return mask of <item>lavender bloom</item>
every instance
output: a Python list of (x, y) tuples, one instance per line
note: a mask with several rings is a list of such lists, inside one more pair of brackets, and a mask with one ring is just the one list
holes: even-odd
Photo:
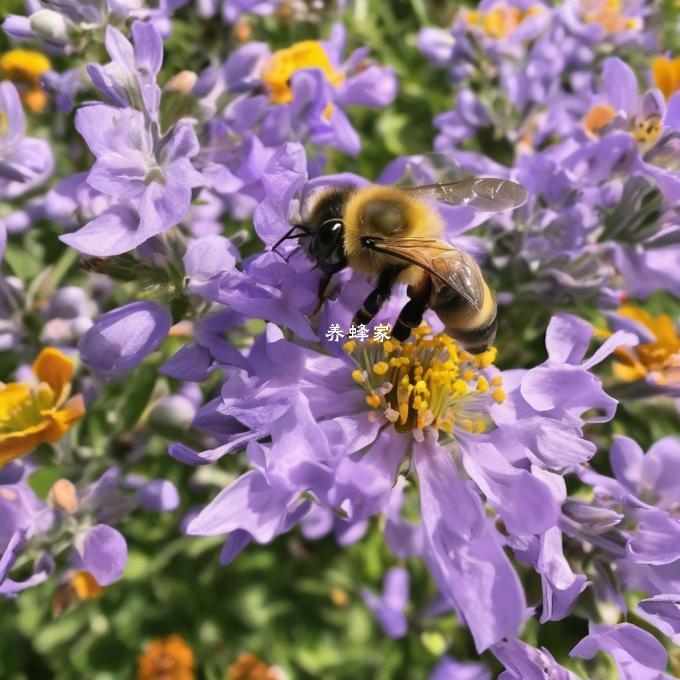
[(104, 586), (109, 585), (119, 579), (127, 561), (127, 544), (122, 534), (112, 527), (104, 524), (97, 524), (84, 534), (78, 537), (75, 544), (78, 557), (78, 565), (88, 571), (95, 579), (99, 585)]
[(0, 82), (0, 198), (15, 198), (43, 184), (52, 174), (54, 167), (54, 158), (48, 143), (43, 140), (25, 137), (25, 118), (19, 95), (14, 84), (8, 81)]
[(151, 24), (137, 21), (132, 24), (133, 47), (121, 32), (110, 26), (106, 29), (105, 45), (112, 60), (108, 65), (89, 64), (88, 73), (93, 83), (113, 105), (123, 108), (130, 107), (143, 112), (153, 121), (157, 122), (161, 91), (155, 81), (162, 63), (163, 55), (163, 45), (161, 36)]
[(384, 591), (382, 596), (378, 596), (367, 590), (362, 590), (362, 598), (373, 614), (387, 636), (396, 639), (404, 636), (407, 631), (407, 621), (404, 613), (408, 602), (409, 580), (408, 572), (404, 568), (394, 567), (386, 573), (384, 583)]
[(156, 350), (167, 335), (172, 324), (171, 316), (168, 311), (156, 304), (148, 301), (132, 303), (106, 313), (99, 317), (91, 328), (84, 335), (79, 344), (79, 350), (82, 360), (89, 366), (104, 373), (115, 373), (129, 370), (142, 361), (147, 355)]
[(180, 222), (187, 213), (191, 199), (191, 189), (202, 184), (202, 179), (191, 163), (191, 158), (198, 153), (198, 143), (191, 125), (186, 122), (177, 123), (159, 141), (154, 141), (141, 113), (130, 109), (118, 109), (104, 105), (94, 104), (80, 109), (76, 115), (76, 126), (97, 159), (87, 177), (89, 186), (112, 199), (111, 206), (75, 232), (61, 236), (61, 240), (80, 251), (93, 255), (108, 256), (129, 251)]

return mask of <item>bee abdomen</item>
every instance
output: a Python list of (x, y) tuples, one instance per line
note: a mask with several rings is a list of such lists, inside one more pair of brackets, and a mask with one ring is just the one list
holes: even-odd
[(453, 337), (461, 343), (466, 350), (474, 354), (484, 351), (494, 344), (497, 328), (497, 314), (494, 312), (492, 317), (482, 325), (466, 329), (447, 329)]

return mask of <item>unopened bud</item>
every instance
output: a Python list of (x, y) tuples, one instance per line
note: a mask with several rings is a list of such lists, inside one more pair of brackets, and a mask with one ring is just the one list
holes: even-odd
[(76, 488), (72, 482), (63, 478), (56, 481), (52, 486), (50, 490), (50, 496), (54, 505), (68, 514), (74, 514), (79, 506)]
[(55, 11), (47, 9), (43, 9), (31, 15), (30, 20), (30, 27), (37, 37), (51, 43), (66, 46), (70, 41), (70, 32), (72, 25), (64, 16)]
[(190, 70), (183, 70), (176, 74), (166, 83), (166, 90), (178, 92), (182, 94), (189, 94), (198, 80), (198, 77), (196, 73)]
[(250, 24), (247, 19), (241, 18), (235, 23), (233, 30), (233, 35), (235, 40), (239, 42), (246, 42), (250, 40), (252, 36), (252, 29)]

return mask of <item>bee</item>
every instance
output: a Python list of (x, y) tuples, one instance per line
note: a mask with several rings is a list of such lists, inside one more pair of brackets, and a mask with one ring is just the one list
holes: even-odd
[(420, 325), (424, 312), (429, 308), (440, 318), (447, 333), (473, 354), (492, 346), (497, 328), (497, 308), (495, 298), (475, 261), (469, 254), (442, 240), (444, 222), (433, 202), (455, 205), (464, 205), (481, 212), (499, 212), (521, 206), (527, 199), (526, 190), (519, 184), (505, 179), (472, 177), (452, 182), (409, 187), (374, 185), (363, 187), (337, 187), (322, 189), (310, 198), (306, 218), (293, 226), (273, 247), (274, 251), (286, 240), (295, 238), (322, 272), (317, 312), (323, 302), (333, 275), (348, 266), (356, 271), (377, 278), (376, 284), (352, 322), (356, 325), (369, 323), (389, 297), (395, 284), (407, 284), (408, 301), (401, 311), (392, 332), (393, 337), (402, 342), (410, 336), (412, 329)]

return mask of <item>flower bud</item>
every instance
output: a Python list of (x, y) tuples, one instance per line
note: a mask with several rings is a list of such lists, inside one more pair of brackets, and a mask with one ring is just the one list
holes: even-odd
[(149, 421), (151, 425), (161, 428), (165, 428), (170, 427), (183, 429), (189, 426), (196, 413), (196, 408), (192, 402), (184, 396), (177, 394), (162, 397), (154, 406), (149, 416)]
[(79, 502), (75, 485), (70, 481), (62, 477), (54, 483), (51, 488), (49, 494), (52, 501), (55, 506), (68, 514), (72, 514), (76, 512), (79, 506)]
[(72, 25), (63, 15), (55, 11), (47, 9), (42, 9), (30, 16), (30, 28), (37, 37), (54, 44), (65, 46), (71, 41), (69, 35)]
[(190, 70), (183, 70), (175, 75), (167, 82), (166, 89), (170, 91), (174, 91), (183, 94), (189, 94), (198, 80), (198, 77), (196, 73)]

